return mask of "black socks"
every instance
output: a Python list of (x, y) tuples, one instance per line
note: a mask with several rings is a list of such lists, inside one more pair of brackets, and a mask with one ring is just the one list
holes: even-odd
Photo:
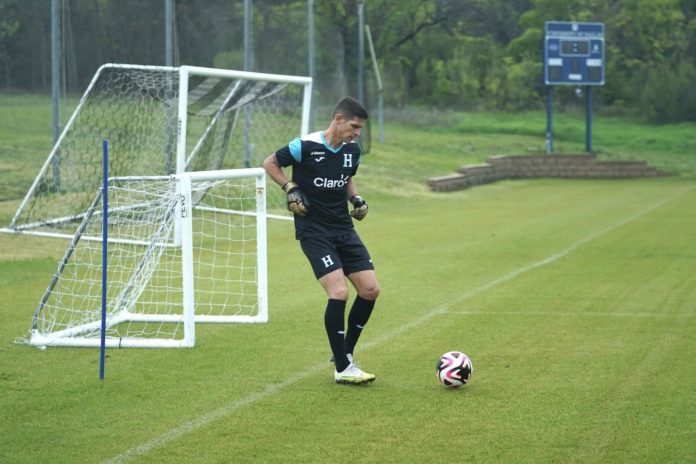
[(334, 299), (329, 299), (326, 308), (324, 322), (336, 367), (336, 372), (341, 372), (347, 368), (350, 363), (346, 355), (348, 353), (352, 354), (356, 344), (361, 334), (362, 330), (368, 321), (375, 305), (375, 300), (367, 300), (357, 296), (351, 308), (348, 318), (348, 329), (346, 334), (345, 327), (345, 313), (346, 301)]
[(345, 333), (344, 326), (344, 318), (346, 302), (342, 300), (333, 299), (329, 299), (327, 305), (325, 313), (325, 326), (334, 359), (337, 372), (342, 372), (348, 367), (349, 363), (346, 353), (344, 342)]
[(375, 300), (368, 300), (364, 299), (357, 295), (356, 298), (351, 308), (348, 318), (348, 328), (345, 340), (345, 352), (352, 354), (359, 337), (360, 337), (362, 330), (368, 321), (375, 305)]

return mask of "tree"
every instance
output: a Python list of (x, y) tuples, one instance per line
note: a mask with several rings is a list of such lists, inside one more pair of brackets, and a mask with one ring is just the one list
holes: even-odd
[(16, 44), (17, 35), (20, 25), (16, 12), (17, 6), (17, 0), (0, 0), (0, 68), (5, 69), (4, 78), (6, 87), (12, 87), (12, 80), (10, 72), (10, 59), (12, 55), (12, 49)]

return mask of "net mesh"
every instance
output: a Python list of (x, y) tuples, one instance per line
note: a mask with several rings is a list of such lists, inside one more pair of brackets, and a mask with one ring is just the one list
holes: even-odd
[[(147, 178), (112, 179), (109, 188), (107, 302), (107, 339), (118, 339), (120, 345), (124, 340), (145, 339), (181, 340), (184, 336), (183, 318), (184, 308), (182, 247), (177, 243), (176, 216), (192, 206), (193, 280), (195, 317), (257, 316), (259, 311), (258, 286), (257, 192), (255, 178), (243, 178), (193, 183), (189, 201), (178, 191), (175, 180)], [(71, 344), (67, 339), (95, 339), (100, 337), (102, 277), (102, 197), (100, 192), (92, 203), (44, 295), (33, 319), (31, 337), (38, 345)]]
[[(177, 115), (179, 100), (179, 69), (174, 68), (111, 65), (101, 68), (86, 93), (10, 225), (15, 230), (58, 230), (71, 234), (80, 222), (101, 182), (102, 162), (101, 144), (104, 139), (110, 140), (109, 176), (154, 176), (171, 174), (177, 171)], [(303, 85), (222, 77), (191, 75), (189, 81), (187, 98), (185, 171), (196, 171), (260, 166), (265, 157), (300, 134), (303, 108)], [(269, 208), (278, 213), (284, 213), (284, 198), (279, 189), (273, 188), (268, 200)]]

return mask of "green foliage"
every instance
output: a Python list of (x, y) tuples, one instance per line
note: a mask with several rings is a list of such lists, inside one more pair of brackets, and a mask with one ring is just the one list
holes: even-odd
[(510, 63), (507, 68), (507, 75), (505, 91), (504, 109), (516, 111), (527, 109), (534, 109), (542, 106), (544, 101), (540, 99), (540, 91), (541, 83), (539, 77), (541, 74), (541, 67), (540, 63), (528, 60), (524, 60), (518, 63)]
[[(477, 2), (471, 2), (470, 20), (465, 16), (457, 17), (457, 24), (440, 25), (428, 14), (427, 1), (420, 8), (421, 15), (410, 16), (410, 35), (397, 41), (399, 54), (388, 54), (384, 62), (389, 74), (410, 76), (403, 80), (390, 82), (391, 86), (401, 89), (405, 86), (412, 90), (411, 96), (425, 104), (447, 105), (453, 108), (482, 108), (498, 110), (538, 108), (545, 98), (541, 74), (541, 50), (544, 22), (550, 20), (605, 22), (606, 28), (606, 86), (595, 90), (595, 104), (623, 112), (627, 109), (653, 123), (694, 120), (691, 99), (693, 85), (687, 84), (696, 63), (696, 42), (694, 10), (688, 3), (675, 0), (625, 0), (617, 3), (598, 0), (535, 0), (531, 5), (520, 2), (507, 4), (506, 8), (513, 8), (521, 29), (517, 36), (500, 40), (502, 23), (493, 12), (494, 4), (488, 10)], [(558, 91), (557, 105), (570, 108), (577, 103), (569, 92)], [(382, 49), (394, 40), (386, 26), (376, 28)], [(657, 98), (660, 86), (669, 86), (663, 99)], [(407, 91), (399, 90), (397, 103), (402, 104)], [(664, 80), (658, 77), (667, 71), (670, 77)], [(485, 31), (475, 23), (487, 24)], [(408, 16), (402, 9), (399, 17)], [(389, 6), (390, 2), (384, 1), (381, 6)], [(477, 16), (484, 10), (488, 15)]]
[[(639, 115), (656, 124), (695, 119), (689, 81), (696, 63), (696, 6), (689, 0), (374, 0), (364, 3), (365, 23), (370, 26), (383, 79), (387, 106), (436, 105), (453, 109), (528, 110), (539, 108), (545, 97), (541, 73), (542, 40), (545, 21), (589, 21), (605, 23), (605, 85), (595, 91), (595, 105), (606, 113)], [(162, 2), (135, 0), (73, 0), (63, 2), (64, 26), (74, 28), (65, 32), (65, 49), (73, 52), (64, 58), (68, 92), (81, 93), (95, 70), (106, 61), (142, 64), (162, 64), (164, 19)], [(0, 0), (0, 84), (5, 89), (19, 88), (43, 92), (50, 90), (50, 4), (43, 0)], [(225, 0), (175, 0), (178, 62), (189, 65), (243, 67), (244, 3)], [(358, 53), (357, 22), (358, 3), (354, 0), (315, 1), (315, 88), (322, 97), (333, 101), (338, 94), (357, 94)], [(253, 66), (254, 71), (303, 75), (307, 74), (307, 1), (256, 0), (252, 2)], [(366, 52), (367, 105), (375, 106), (375, 92), (370, 57)], [(560, 90), (556, 103), (560, 108), (572, 108), (576, 103), (572, 96)], [(660, 86), (668, 86), (661, 102), (657, 95)], [(668, 79), (659, 79), (659, 73), (668, 73)]]
[(534, 62), (538, 62), (540, 45), (543, 40), (543, 28), (534, 27), (526, 29), (521, 35), (511, 41), (508, 45), (506, 49), (508, 57), (516, 62), (527, 60)]
[(229, 51), (218, 53), (214, 58), (213, 62), (213, 66), (224, 69), (243, 69), (244, 57), (242, 51), (237, 50), (233, 51)]
[(638, 79), (642, 85), (643, 90), (638, 101), (639, 113), (648, 121), (667, 123), (696, 120), (696, 88), (694, 84), (696, 80), (696, 66), (687, 62), (683, 62), (674, 67), (664, 63), (654, 68), (650, 69)]
[(665, 61), (684, 58), (684, 52), (687, 44), (685, 17), (679, 0), (625, 0), (621, 9), (611, 22), (613, 33), (610, 37), (616, 37), (622, 53), (626, 60), (628, 66), (635, 65), (635, 60), (650, 65), (658, 64)]
[(456, 84), (457, 93), (449, 98), (458, 98), (462, 101), (458, 106), (462, 109), (476, 109), (487, 106), (482, 103), (482, 98), (488, 96), (494, 101), (498, 101), (502, 98), (503, 84), (505, 80), (504, 68), (500, 63), (503, 53), (502, 49), (489, 37), (463, 37), (454, 49), (452, 57), (447, 63)]
[(10, 44), (20, 27), (20, 21), (11, 12), (10, 8), (16, 7), (11, 0), (0, 0), (0, 22), (0, 62), (5, 66), (7, 66), (10, 55), (9, 50)]

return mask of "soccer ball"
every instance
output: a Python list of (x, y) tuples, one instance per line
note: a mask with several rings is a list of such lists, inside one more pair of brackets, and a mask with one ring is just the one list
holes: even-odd
[(461, 352), (455, 351), (451, 351), (442, 355), (439, 359), (436, 368), (437, 377), (441, 384), (447, 387), (454, 388), (460, 387), (468, 383), (471, 379), (473, 371), (473, 366), (468, 356)]

